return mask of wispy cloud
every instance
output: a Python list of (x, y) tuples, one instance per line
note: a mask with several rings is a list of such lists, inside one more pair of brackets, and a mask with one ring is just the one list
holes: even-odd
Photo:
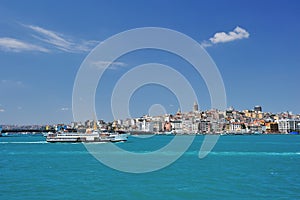
[(72, 38), (60, 33), (50, 30), (38, 26), (30, 25), (22, 25), (30, 29), (34, 32), (33, 37), (54, 47), (62, 51), (67, 52), (73, 53), (86, 52), (90, 51), (93, 48), (99, 43), (99, 41), (91, 40), (77, 40), (77, 42), (75, 42)]
[(93, 62), (92, 65), (94, 67), (98, 69), (104, 69), (107, 65), (111, 65), (109, 67), (109, 69), (111, 69), (115, 70), (121, 68), (119, 67), (123, 67), (127, 66), (127, 64), (122, 62), (118, 62), (102, 61), (95, 61), (97, 62)]
[(213, 45), (210, 41), (206, 41), (206, 40), (202, 42), (201, 45), (201, 46), (205, 48), (208, 47), (212, 46)]
[(21, 81), (10, 80), (2, 79), (4, 80), (0, 80), (0, 89), (1, 87), (1, 86), (7, 88), (21, 88), (25, 87), (24, 83)]
[(204, 47), (208, 47), (214, 45), (212, 44), (224, 43), (233, 41), (243, 39), (249, 38), (250, 35), (249, 32), (242, 28), (238, 26), (234, 29), (234, 30), (227, 33), (223, 32), (218, 32), (214, 34), (215, 35), (208, 40), (210, 41), (204, 41), (200, 44)]
[(47, 52), (49, 52), (49, 50), (41, 46), (36, 45), (25, 42), (14, 38), (5, 37), (1, 37), (3, 38), (0, 38), (0, 49), (4, 51), (13, 52), (30, 51)]
[(81, 53), (88, 52), (94, 48), (99, 42), (95, 40), (87, 40), (75, 38), (61, 33), (43, 28), (39, 26), (31, 25), (27, 25), (19, 23), (19, 25), (25, 29), (23, 36), (28, 39), (19, 39), (15, 37), (0, 37), (0, 50), (8, 52), (16, 52), (33, 51), (45, 53), (61, 51), (71, 53)]
[(62, 111), (68, 111), (70, 109), (66, 107), (59, 109)]

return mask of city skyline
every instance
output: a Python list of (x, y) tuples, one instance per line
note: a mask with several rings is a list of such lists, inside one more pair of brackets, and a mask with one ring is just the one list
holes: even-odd
[(93, 130), (108, 131), (117, 131), (128, 132), (134, 135), (147, 134), (183, 134), (187, 135), (202, 134), (236, 135), (267, 134), (299, 134), (300, 128), (300, 114), (293, 114), (289, 112), (276, 113), (264, 112), (262, 107), (258, 105), (253, 107), (253, 109), (248, 109), (240, 111), (236, 110), (232, 107), (225, 110), (212, 109), (204, 111), (205, 110), (199, 110), (197, 102), (195, 102), (191, 111), (185, 113), (180, 111), (180, 109), (175, 113), (164, 114), (160, 115), (145, 115), (135, 118), (117, 119), (113, 121), (109, 122), (103, 120), (89, 119), (82, 121), (76, 121), (66, 124), (29, 125), (6, 125), (0, 126), (0, 130), (3, 127), (4, 133), (11, 132), (24, 132), (27, 134), (34, 134), (37, 132), (61, 131), (68, 132), (72, 131), (81, 132), (89, 132)]
[[(300, 41), (298, 37), (300, 30), (300, 26), (298, 22), (300, 3), (296, 1), (266, 1), (262, 2), (258, 1), (245, 2), (233, 1), (229, 4), (225, 1), (192, 1), (188, 2), (180, 1), (137, 1), (125, 2), (121, 1), (105, 2), (90, 1), (86, 3), (67, 1), (58, 2), (46, 1), (41, 2), (31, 1), (22, 2), (14, 1), (1, 1), (0, 6), (0, 67), (2, 75), (0, 79), (0, 124), (52, 124), (62, 122), (67, 123), (73, 121), (72, 112), (72, 94), (74, 81), (79, 67), (89, 52), (101, 42), (113, 35), (126, 30), (141, 27), (162, 27), (172, 29), (183, 33), (191, 37), (204, 47), (216, 64), (222, 76), (226, 90), (228, 107), (232, 105), (238, 110), (249, 109), (258, 104), (262, 106), (266, 112), (276, 113), (290, 111), (294, 113), (300, 113), (298, 85)], [(99, 83), (96, 95), (96, 104), (97, 118), (112, 122), (113, 118), (110, 112), (110, 98), (112, 89), (119, 78), (125, 73), (137, 65), (152, 62), (160, 63), (171, 66), (182, 74), (187, 77), (197, 94), (199, 107), (204, 110), (210, 109), (210, 97), (204, 81), (194, 73), (194, 69), (185, 61), (169, 53), (151, 50), (133, 52), (120, 58), (112, 63), (103, 81)], [(131, 117), (138, 117), (148, 113), (152, 105), (161, 104), (164, 108), (166, 113), (176, 113), (179, 105), (175, 95), (167, 88), (157, 85), (147, 85), (137, 90), (133, 95), (130, 102)], [(192, 109), (194, 100), (190, 100)], [(99, 66), (105, 64), (105, 60)]]

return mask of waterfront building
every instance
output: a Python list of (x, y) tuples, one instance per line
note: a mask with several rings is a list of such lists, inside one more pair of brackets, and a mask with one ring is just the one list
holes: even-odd
[(130, 122), (130, 126), (135, 126), (136, 124), (136, 120), (135, 119), (131, 119)]
[(299, 133), (300, 129), (300, 119), (280, 119), (276, 122), (278, 122), (278, 126), (279, 132), (284, 133), (288, 133), (294, 131), (298, 131)]
[(211, 132), (216, 133), (221, 133), (223, 130), (223, 123), (221, 123), (218, 121), (212, 121), (210, 125), (211, 129)]
[(242, 130), (242, 123), (240, 122), (234, 122), (230, 124), (230, 128), (229, 132), (235, 133), (243, 131)]
[(288, 119), (281, 119), (277, 120), (278, 124), (278, 128), (281, 133), (288, 133), (289, 128), (290, 130), (290, 125)]
[(157, 121), (153, 121), (153, 132), (162, 132), (163, 130), (163, 122), (159, 120), (155, 120)]
[(130, 128), (131, 126), (131, 119), (127, 119), (123, 121), (123, 125), (122, 126), (124, 130), (125, 128), (125, 130)]
[(194, 122), (192, 125), (192, 132), (194, 133), (198, 133), (199, 131), (199, 127), (200, 123), (198, 122)]
[(164, 131), (168, 132), (172, 131), (172, 127), (171, 123), (166, 121), (164, 125)]
[(136, 121), (136, 126), (138, 131), (142, 131), (143, 125), (143, 120), (139, 119)]
[(191, 118), (183, 118), (182, 121), (182, 131), (185, 133), (192, 133), (193, 129), (193, 119)]
[(252, 122), (247, 125), (247, 132), (253, 133), (257, 132), (261, 132), (263, 131), (262, 128), (261, 124), (256, 121), (254, 122)]
[(151, 121), (149, 120), (143, 119), (142, 123), (142, 127), (141, 131), (143, 131), (148, 132), (153, 131), (153, 125)]
[(267, 122), (266, 124), (265, 122), (266, 129), (266, 133), (278, 133), (279, 131), (278, 127), (278, 123), (274, 122)]
[(210, 121), (202, 120), (201, 121), (199, 124), (199, 129), (200, 133), (205, 133), (203, 134), (207, 133), (210, 133), (211, 131), (211, 125)]
[(171, 125), (172, 129), (175, 133), (182, 133), (183, 132), (182, 125), (182, 121), (180, 120), (173, 120), (175, 121), (171, 121)]

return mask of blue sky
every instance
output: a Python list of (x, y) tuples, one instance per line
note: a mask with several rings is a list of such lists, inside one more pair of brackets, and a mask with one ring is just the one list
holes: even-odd
[[(77, 71), (90, 50), (102, 41), (115, 34), (130, 29), (142, 27), (162, 27), (172, 29), (184, 33), (203, 45), (217, 65), (221, 73), (226, 89), (228, 106), (232, 105), (237, 109), (251, 109), (258, 104), (262, 106), (264, 111), (276, 112), (289, 111), (300, 113), (299, 99), (300, 45), (300, 12), (300, 3), (296, 1), (160, 1), (28, 1), (1, 0), (0, 5), (0, 67), (1, 71), (0, 82), (0, 124), (43, 124), (63, 122), (67, 123), (72, 121), (72, 90)], [(113, 86), (122, 75), (136, 65), (155, 61), (172, 66), (187, 77), (197, 92), (200, 108), (205, 109), (210, 109), (210, 101), (207, 89), (202, 79), (194, 75), (194, 71), (187, 63), (173, 55), (163, 52), (147, 50), (139, 52), (134, 52), (120, 58), (116, 62), (106, 73), (106, 78), (98, 86), (96, 97), (97, 117), (107, 120), (112, 120), (109, 100)], [(131, 100), (130, 105), (132, 116), (137, 117), (147, 113), (150, 106), (158, 103), (164, 105), (167, 112), (172, 113), (176, 112), (178, 108), (178, 102), (172, 93), (168, 89), (153, 85), (148, 85), (136, 91)]]

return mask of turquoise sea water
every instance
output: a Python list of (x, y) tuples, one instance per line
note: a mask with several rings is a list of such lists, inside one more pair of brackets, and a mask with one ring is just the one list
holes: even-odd
[[(164, 169), (150, 173), (142, 174), (131, 174), (117, 171), (109, 168), (102, 164), (87, 152), (83, 144), (64, 144), (58, 143), (52, 144), (46, 143), (42, 136), (0, 137), (0, 199), (124, 199), (257, 199), (300, 199), (300, 136), (284, 135), (261, 135), (259, 136), (221, 136), (217, 144), (211, 153), (203, 159), (198, 159), (198, 151), (203, 140), (204, 136), (197, 136), (188, 151), (174, 163)], [(129, 136), (129, 142), (116, 144), (125, 149), (136, 152), (151, 151), (163, 146), (171, 140), (173, 136), (156, 136), (149, 139), (141, 139)]]

